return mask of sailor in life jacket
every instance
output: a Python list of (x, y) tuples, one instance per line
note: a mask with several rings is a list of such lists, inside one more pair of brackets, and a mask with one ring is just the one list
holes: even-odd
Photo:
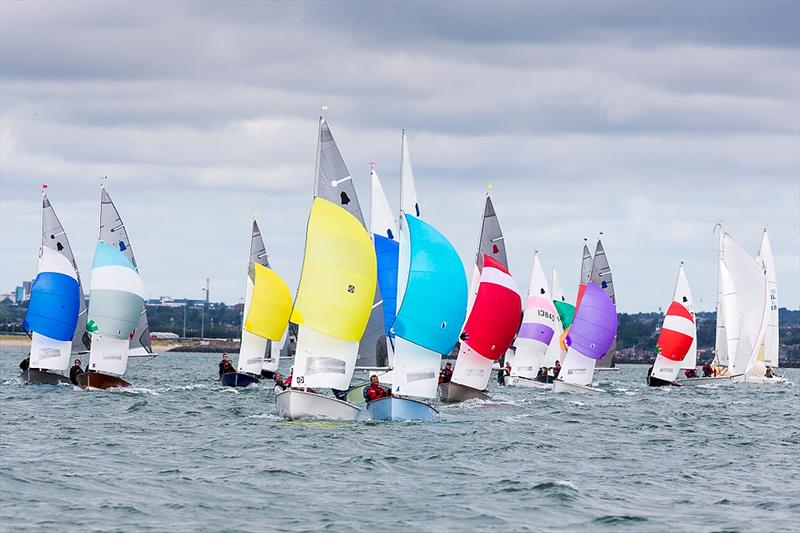
[(382, 398), (390, 396), (387, 390), (380, 385), (378, 376), (374, 374), (370, 377), (370, 386), (364, 389), (364, 397), (367, 402), (373, 401)]

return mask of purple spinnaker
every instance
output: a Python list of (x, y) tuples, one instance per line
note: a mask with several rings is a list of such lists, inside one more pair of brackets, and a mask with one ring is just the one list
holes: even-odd
[(568, 343), (570, 347), (587, 357), (597, 360), (601, 359), (607, 352), (613, 341), (617, 330), (617, 317), (615, 305), (602, 289), (590, 281), (586, 288), (576, 313), (568, 335)]
[(520, 338), (535, 340), (547, 345), (551, 342), (554, 333), (553, 329), (546, 325), (539, 323), (523, 323), (519, 330), (517, 337)]

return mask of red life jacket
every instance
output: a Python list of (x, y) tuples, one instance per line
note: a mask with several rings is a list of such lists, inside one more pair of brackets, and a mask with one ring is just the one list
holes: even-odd
[(379, 385), (371, 385), (367, 390), (367, 395), (368, 401), (376, 400), (387, 396), (385, 389)]

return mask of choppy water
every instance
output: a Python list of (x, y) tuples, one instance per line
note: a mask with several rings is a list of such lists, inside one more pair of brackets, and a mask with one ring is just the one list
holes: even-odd
[[(134, 359), (127, 377), (137, 387), (129, 392), (88, 393), (70, 387), (22, 386), (17, 368), (23, 349), (0, 349), (0, 397), (2, 401), (0, 444), (0, 530), (9, 531), (54, 529), (60, 531), (261, 531), (265, 530), (496, 531), (797, 531), (800, 527), (800, 386), (648, 389), (643, 385), (645, 366), (623, 366), (620, 372), (598, 375), (610, 394), (595, 396), (554, 395), (546, 391), (493, 386), (493, 402), (443, 406), (438, 424), (288, 423), (276, 417), (271, 387), (237, 391), (216, 385), (217, 354), (174, 354), (147, 361)], [(789, 378), (800, 384), (800, 372), (789, 370)]]

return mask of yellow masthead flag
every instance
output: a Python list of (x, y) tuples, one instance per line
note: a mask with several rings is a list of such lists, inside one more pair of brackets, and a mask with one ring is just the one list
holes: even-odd
[(313, 203), (308, 224), (305, 253), (301, 278), (292, 314), (291, 321), (345, 341), (359, 341), (364, 333), (372, 308), (377, 281), (377, 261), (372, 241), (362, 223), (346, 210), (327, 200), (317, 197)]
[(255, 280), (252, 297), (245, 322), (245, 329), (261, 337), (277, 341), (281, 338), (287, 326), (292, 306), (291, 294), (289, 288), (281, 277), (272, 270), (258, 263), (252, 263), (255, 275)]

